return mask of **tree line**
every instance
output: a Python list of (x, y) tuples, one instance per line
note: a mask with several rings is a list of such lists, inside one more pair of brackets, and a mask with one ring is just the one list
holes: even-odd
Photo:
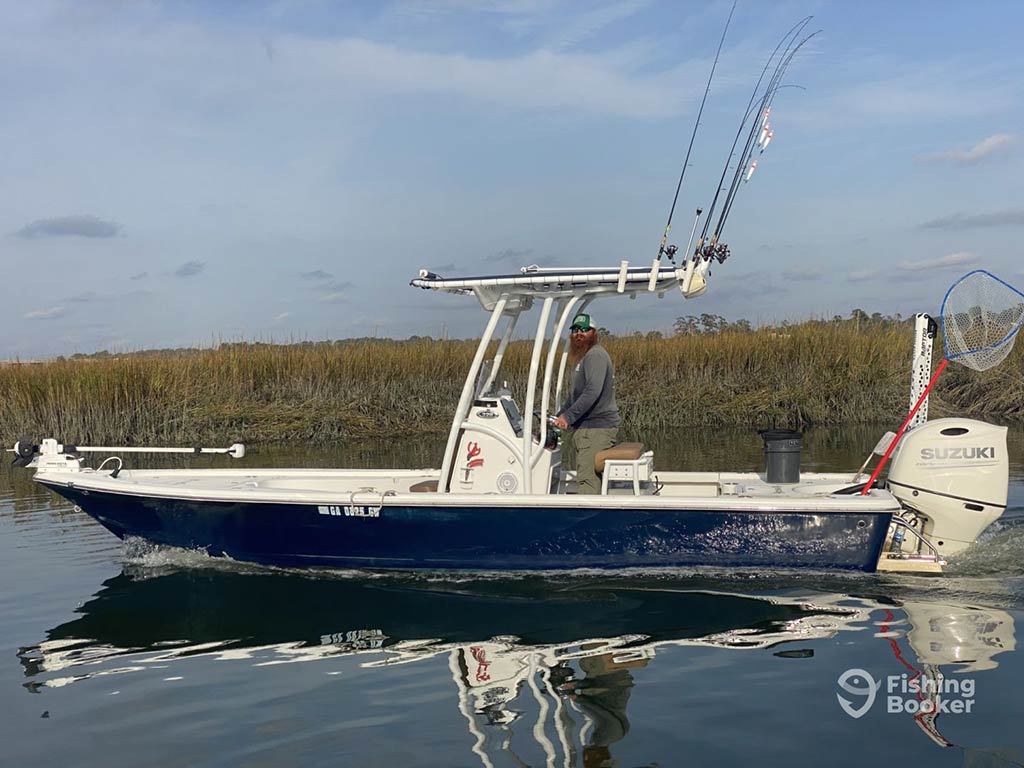
[[(724, 333), (750, 333), (756, 330), (747, 318), (731, 321), (720, 315), (708, 313), (697, 315), (689, 315), (677, 317), (673, 325), (673, 332), (678, 335), (710, 335)], [(830, 319), (815, 319), (803, 320), (795, 323), (784, 320), (760, 326), (764, 328), (786, 329), (798, 325), (847, 325), (880, 328), (892, 327), (911, 320), (898, 313), (887, 315), (877, 312), (870, 314), (859, 308), (854, 308), (849, 316), (835, 315)], [(634, 336), (646, 336), (650, 337), (651, 333), (636, 332)]]

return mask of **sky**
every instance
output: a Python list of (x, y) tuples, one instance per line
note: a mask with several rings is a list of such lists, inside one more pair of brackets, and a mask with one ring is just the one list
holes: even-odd
[[(322, 0), (32, 0), (1, 0), (0, 91), (5, 99), (0, 131), (0, 301), (6, 313), (0, 359), (214, 344), (223, 341), (296, 341), (368, 336), (475, 336), (486, 320), (474, 299), (412, 289), (407, 283), (424, 267), (446, 276), (516, 271), (522, 265), (648, 265), (656, 253), (693, 124), (731, 1), (387, 0), (341, 3)], [(718, 65), (677, 209), (672, 239), (684, 247), (695, 208), (710, 203), (756, 78), (779, 38), (804, 15), (821, 31), (795, 58), (772, 110), (773, 140), (737, 199), (724, 234), (733, 256), (714, 270), (705, 297), (597, 301), (594, 321), (617, 332), (670, 330), (676, 316), (707, 313), (759, 323), (865, 312), (937, 312), (947, 285), (971, 268), (987, 268), (1008, 281), (1024, 285), (1024, 101), (1024, 5), (1014, 2), (852, 2), (739, 0)]]

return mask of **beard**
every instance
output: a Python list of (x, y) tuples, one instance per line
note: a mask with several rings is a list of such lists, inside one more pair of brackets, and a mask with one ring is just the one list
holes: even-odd
[(587, 333), (585, 334), (575, 334), (570, 337), (570, 359), (574, 364), (583, 358), (586, 353), (597, 343), (597, 333)]

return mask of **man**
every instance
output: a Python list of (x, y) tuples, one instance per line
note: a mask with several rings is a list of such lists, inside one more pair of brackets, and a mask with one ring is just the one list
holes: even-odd
[(614, 395), (613, 366), (609, 355), (597, 342), (597, 332), (588, 314), (577, 314), (571, 325), (570, 360), (574, 365), (569, 403), (561, 412), (554, 424), (561, 429), (573, 428), (573, 444), (576, 451), (578, 493), (583, 494), (596, 494), (601, 491), (595, 467), (597, 453), (614, 445), (620, 424), (620, 418)]

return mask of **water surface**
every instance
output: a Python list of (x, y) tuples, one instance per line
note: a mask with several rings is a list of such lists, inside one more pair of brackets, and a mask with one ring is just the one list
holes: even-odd
[[(1017, 427), (1011, 429), (1012, 480), (1009, 512), (942, 577), (749, 571), (589, 572), (534, 574), (397, 574), (270, 569), (120, 541), (17, 471), (0, 473), (0, 735), (4, 765), (145, 766), (435, 766), (862, 765), (869, 761), (983, 766), (1023, 764), (1024, 663), (1015, 640), (1024, 612), (1024, 441)], [(754, 470), (763, 461), (757, 435), (699, 430), (648, 437), (661, 468)], [(437, 466), (439, 440), (350, 445), (332, 451), (256, 450), (244, 465), (367, 466)], [(808, 434), (804, 468), (853, 471), (884, 429)], [(837, 693), (857, 712), (870, 697), (838, 687), (867, 689), (856, 668), (883, 682), (873, 704), (857, 719), (843, 711)], [(970, 701), (970, 712), (909, 713), (937, 696), (948, 705)], [(903, 712), (887, 712), (893, 695)]]

